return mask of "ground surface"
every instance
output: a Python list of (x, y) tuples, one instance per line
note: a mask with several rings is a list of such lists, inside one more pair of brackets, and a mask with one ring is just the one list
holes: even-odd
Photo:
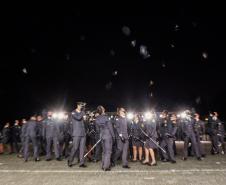
[[(137, 184), (141, 185), (146, 184), (157, 184), (161, 185), (172, 184), (184, 185), (191, 184), (215, 185), (219, 184), (224, 185), (226, 184), (226, 155), (219, 155), (215, 156), (209, 155), (202, 162), (198, 161), (194, 158), (190, 158), (185, 162), (181, 160), (181, 155), (177, 156), (177, 164), (174, 164), (158, 162), (158, 166), (154, 167), (144, 166), (139, 163), (129, 163), (132, 169), (122, 169), (120, 165), (118, 165), (109, 172), (103, 172), (100, 168), (100, 163), (95, 164), (93, 163), (87, 163), (88, 168), (84, 169), (80, 169), (77, 164), (72, 168), (67, 168), (65, 160), (60, 162), (54, 160), (49, 162), (44, 161), (44, 157), (40, 162), (36, 163), (32, 161), (25, 163), (14, 155), (0, 155), (0, 185), (11, 185), (15, 184), (24, 185), (63, 185), (76, 184), (105, 185), (116, 184), (118, 185)], [(209, 148), (207, 144), (205, 148)]]

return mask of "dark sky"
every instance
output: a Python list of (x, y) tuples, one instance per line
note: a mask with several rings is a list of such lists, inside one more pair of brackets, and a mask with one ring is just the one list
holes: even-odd
[[(0, 116), (1, 122), (10, 121), (16, 118), (26, 117), (45, 108), (64, 108), (71, 111), (77, 100), (86, 101), (92, 108), (101, 103), (113, 112), (117, 106), (125, 106), (130, 109), (145, 110), (148, 106), (160, 110), (164, 109), (177, 110), (190, 106), (203, 113), (209, 110), (216, 110), (225, 116), (224, 107), (226, 103), (225, 60), (226, 28), (225, 30), (226, 21), (223, 11), (220, 7), (206, 4), (201, 5), (181, 3), (156, 5), (143, 3), (122, 7), (109, 4), (104, 7), (88, 5), (69, 6), (65, 9), (35, 9), (29, 7), (29, 11), (14, 11), (10, 9), (3, 17), (1, 24), (2, 29), (3, 51), (0, 68), (1, 68), (0, 78), (1, 82), (0, 96), (2, 110)], [(150, 55), (140, 53), (140, 46), (145, 46)], [(132, 41), (137, 41), (134, 48)], [(149, 81), (153, 81), (151, 87)]]

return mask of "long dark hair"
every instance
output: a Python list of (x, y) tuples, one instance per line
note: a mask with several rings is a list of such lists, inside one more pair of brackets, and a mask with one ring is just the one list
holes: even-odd
[(126, 111), (125, 110), (123, 107), (119, 107), (118, 109), (117, 107), (117, 115), (119, 115), (119, 112), (122, 110)]
[(105, 112), (105, 108), (101, 105), (100, 104), (97, 108), (97, 113), (101, 114), (100, 115), (104, 113)]

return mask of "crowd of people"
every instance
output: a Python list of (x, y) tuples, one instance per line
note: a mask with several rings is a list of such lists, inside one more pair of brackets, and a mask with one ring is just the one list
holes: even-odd
[(74, 159), (78, 158), (79, 167), (86, 167), (86, 161), (95, 162), (102, 161), (101, 166), (104, 171), (108, 171), (121, 161), (123, 168), (130, 168), (128, 161), (133, 162), (139, 162), (144, 165), (157, 166), (157, 155), (162, 162), (167, 162), (176, 163), (176, 158), (177, 148), (175, 141), (180, 137), (184, 142), (183, 153), (182, 160), (187, 160), (189, 155), (193, 155), (199, 160), (203, 160), (206, 156), (202, 141), (204, 135), (209, 135), (211, 143), (211, 154), (225, 154), (224, 142), (225, 134), (224, 124), (219, 120), (217, 112), (210, 113), (208, 120), (202, 121), (199, 114), (188, 110), (179, 115), (174, 113), (170, 113), (165, 110), (159, 114), (154, 113), (156, 112), (138, 113), (130, 114), (123, 108), (118, 108), (116, 115), (109, 115), (103, 106), (98, 106), (95, 111), (88, 114), (85, 110), (85, 103), (78, 101), (76, 109), (69, 114), (67, 113), (56, 114), (50, 111), (44, 116), (32, 115), (29, 120), (23, 119), (21, 121), (16, 120), (14, 124), (6, 123), (1, 132), (1, 142), (4, 147), (4, 153), (15, 153), (27, 163), (32, 150), (33, 152), (33, 157), (36, 162), (40, 161), (40, 156), (45, 156), (45, 160), (49, 161), (53, 159), (53, 153), (55, 158), (58, 162), (66, 158), (68, 167), (74, 166)]

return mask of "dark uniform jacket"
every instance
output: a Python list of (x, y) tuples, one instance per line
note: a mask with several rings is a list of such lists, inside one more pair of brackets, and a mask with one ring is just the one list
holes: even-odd
[(82, 111), (82, 112), (73, 111), (72, 114), (72, 136), (75, 137), (84, 137), (86, 136), (86, 132), (85, 125), (83, 118), (85, 116), (85, 112)]
[(115, 134), (114, 133), (112, 124), (108, 116), (104, 115), (101, 115), (97, 117), (95, 121), (95, 123), (99, 126), (100, 130), (100, 134), (103, 140), (104, 139), (111, 138), (115, 138)]

